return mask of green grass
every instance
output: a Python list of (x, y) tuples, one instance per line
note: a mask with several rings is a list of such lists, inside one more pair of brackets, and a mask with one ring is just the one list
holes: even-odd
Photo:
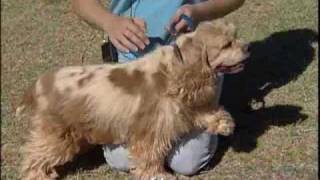
[[(272, 0), (268, 1), (252, 0), (246, 2), (242, 8), (226, 17), (230, 21), (234, 22), (238, 28), (240, 37), (250, 42), (252, 54), (245, 71), (237, 75), (227, 76), (223, 93), (222, 102), (233, 115), (237, 122), (237, 128), (233, 137), (227, 138), (220, 137), (219, 148), (209, 168), (199, 175), (192, 177), (194, 179), (316, 179), (318, 170), (317, 155), (318, 109), (317, 93), (318, 81), (318, 44), (315, 40), (318, 33), (318, 17), (317, 13), (318, 1), (310, 0)], [(93, 29), (81, 21), (72, 13), (69, 1), (1, 0), (2, 11), (1, 22), (2, 27), (1, 50), (1, 118), (1, 179), (18, 179), (18, 168), (21, 157), (19, 149), (23, 143), (27, 133), (28, 123), (27, 119), (16, 119), (11, 112), (12, 108), (25, 88), (41, 73), (50, 68), (68, 65), (101, 63), (100, 56), (100, 43), (102, 39), (102, 32)], [(69, 169), (64, 178), (69, 179), (129, 179), (127, 174), (112, 171), (103, 161), (101, 151), (97, 150), (88, 155), (79, 158), (76, 162), (71, 164)]]

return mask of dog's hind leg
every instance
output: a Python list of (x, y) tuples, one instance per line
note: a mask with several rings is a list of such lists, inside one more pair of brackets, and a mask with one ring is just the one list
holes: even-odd
[(56, 179), (58, 175), (54, 167), (60, 166), (73, 159), (74, 156), (80, 152), (81, 144), (81, 139), (71, 130), (54, 122), (45, 121), (44, 119), (40, 119), (34, 124), (34, 129), (31, 130), (29, 140), (22, 149), (24, 158), (22, 164), (22, 179), (27, 180), (38, 180)]

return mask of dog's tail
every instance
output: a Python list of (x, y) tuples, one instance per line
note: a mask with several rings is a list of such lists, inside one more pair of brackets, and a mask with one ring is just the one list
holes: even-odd
[(24, 94), (21, 101), (20, 102), (17, 108), (15, 108), (15, 113), (16, 117), (18, 117), (22, 115), (25, 111), (27, 108), (28, 107), (32, 107), (30, 108), (34, 107), (35, 103), (35, 84), (31, 85), (33, 86), (30, 86)]

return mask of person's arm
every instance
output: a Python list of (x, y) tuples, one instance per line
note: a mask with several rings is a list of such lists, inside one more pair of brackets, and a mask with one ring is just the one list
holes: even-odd
[(205, 2), (193, 5), (192, 9), (193, 7), (195, 21), (199, 22), (207, 20), (210, 20), (222, 17), (232, 12), (240, 7), (241, 7), (245, 0), (210, 0)]
[(72, 7), (76, 14), (80, 16), (83, 20), (87, 21), (88, 23), (97, 27), (102, 30), (107, 31), (110, 27), (110, 22), (114, 19), (113, 14), (105, 9), (99, 0), (72, 0)]
[(192, 18), (192, 19), (196, 24), (202, 21), (216, 19), (224, 16), (237, 9), (242, 6), (245, 0), (209, 0), (204, 2), (192, 5), (189, 4), (185, 5), (178, 9), (177, 13), (175, 15), (172, 19), (170, 26), (174, 24), (175, 25), (175, 29), (178, 33), (179, 32), (186, 30), (186, 26), (187, 26), (186, 22), (180, 19), (180, 15), (184, 14)]
[(103, 6), (99, 0), (72, 0), (72, 7), (76, 14), (86, 21), (90, 24), (94, 25), (108, 34), (111, 41), (115, 46), (118, 49), (125, 52), (129, 52), (129, 50), (137, 52), (138, 48), (143, 49), (145, 48), (145, 45), (149, 43), (149, 41), (145, 34), (146, 28), (144, 21), (140, 19), (136, 18), (132, 20), (128, 18), (120, 17), (111, 13), (105, 8)]

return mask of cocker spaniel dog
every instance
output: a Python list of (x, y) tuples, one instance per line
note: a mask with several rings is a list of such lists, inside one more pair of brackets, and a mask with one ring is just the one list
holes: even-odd
[(246, 45), (235, 38), (235, 27), (219, 20), (200, 24), (194, 32), (182, 35), (177, 38), (176, 45), (171, 45), (160, 47), (153, 52), (133, 62), (113, 65), (107, 64), (99, 65), (66, 67), (43, 74), (25, 95), (18, 112), (27, 106), (31, 107), (31, 124), (30, 137), (23, 148), (22, 179), (55, 179), (58, 175), (55, 168), (62, 165), (71, 160), (78, 154), (85, 152), (93, 145), (102, 144), (126, 144), (130, 153), (131, 168), (130, 172), (140, 179), (149, 179), (154, 176), (168, 176), (164, 169), (165, 157), (175, 141), (184, 134), (199, 128), (205, 128), (208, 132), (225, 135), (230, 135), (235, 127), (232, 116), (216, 103), (214, 103), (217, 96), (215, 91), (217, 72), (236, 72), (242, 69), (242, 61), (248, 57)]

